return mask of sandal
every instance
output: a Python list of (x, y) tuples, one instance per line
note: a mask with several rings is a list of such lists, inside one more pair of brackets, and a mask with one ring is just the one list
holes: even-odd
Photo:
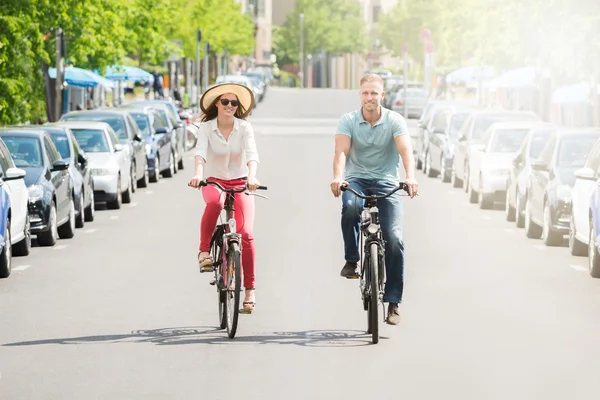
[(207, 257), (200, 258), (200, 254), (203, 252), (199, 252), (198, 255), (198, 260), (200, 268), (200, 272), (202, 273), (207, 272), (213, 272), (213, 259), (211, 255), (205, 256)]
[[(244, 301), (243, 304), (243, 310), (241, 310), (245, 313), (252, 313), (254, 310), (255, 306), (255, 302), (253, 301)], [(254, 291), (256, 289), (252, 288), (250, 289), (245, 289), (248, 290)]]

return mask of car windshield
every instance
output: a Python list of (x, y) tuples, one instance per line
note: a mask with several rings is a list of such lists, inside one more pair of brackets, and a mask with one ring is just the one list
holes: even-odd
[(454, 114), (452, 117), (450, 127), (450, 136), (453, 137), (458, 137), (458, 133), (459, 133), (462, 126), (466, 120), (469, 114), (467, 113), (461, 113), (459, 114)]
[(124, 118), (120, 116), (108, 115), (101, 115), (89, 114), (86, 112), (82, 112), (84, 113), (63, 117), (65, 121), (71, 121), (76, 120), (83, 121), (97, 121), (104, 122), (110, 125), (117, 134), (119, 139), (127, 139), (127, 134), (125, 129)]
[(500, 122), (508, 120), (515, 121), (532, 120), (535, 118), (526, 114), (516, 114), (506, 113), (508, 114), (488, 115), (483, 115), (476, 117), (473, 132), (472, 139), (480, 139), (488, 128), (495, 122)]
[(543, 131), (534, 133), (532, 137), (530, 146), (529, 155), (532, 159), (537, 159), (541, 153), (548, 141), (551, 135), (551, 131)]
[(142, 113), (131, 113), (132, 116), (136, 122), (139, 128), (144, 136), (149, 136), (151, 135), (148, 117), (144, 114)]
[(501, 153), (510, 153), (518, 151), (523, 141), (526, 137), (529, 129), (498, 129), (495, 133), (492, 139), (492, 143), (490, 145), (490, 152)]
[(589, 154), (596, 141), (600, 138), (600, 134), (592, 134), (588, 135), (571, 135), (564, 136), (560, 142), (559, 146), (557, 162), (557, 167), (563, 167), (582, 168), (586, 162)]
[(72, 129), (74, 135), (78, 143), (82, 149), (86, 152), (111, 152), (105, 135), (103, 131), (99, 129)]
[(50, 135), (52, 140), (54, 143), (60, 154), (62, 159), (70, 161), (71, 154), (70, 149), (69, 142), (66, 134), (62, 133), (51, 133)]
[(39, 139), (34, 137), (18, 136), (4, 136), (3, 134), (2, 138), (6, 145), (17, 168), (36, 167), (43, 167), (43, 162), (41, 148)]

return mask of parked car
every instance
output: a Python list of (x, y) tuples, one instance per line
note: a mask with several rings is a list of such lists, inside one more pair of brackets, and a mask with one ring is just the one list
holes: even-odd
[(21, 256), (26, 256), (30, 253), (31, 245), (30, 221), (28, 208), (29, 198), (28, 190), (24, 179), (27, 172), (22, 169), (16, 168), (9, 151), (4, 142), (0, 138), (0, 176), (4, 184), (4, 189), (8, 194), (11, 207), (10, 240), (12, 248), (12, 255)]
[(528, 179), (525, 209), (525, 233), (528, 238), (542, 238), (545, 244), (549, 246), (558, 246), (562, 244), (564, 235), (569, 233), (571, 217), (571, 193), (575, 180), (575, 171), (585, 165), (589, 154), (596, 141), (600, 138), (600, 129), (561, 129), (553, 133), (540, 155), (540, 157), (531, 164), (532, 171)]
[(441, 176), (443, 183), (450, 182), (454, 153), (454, 149), (458, 140), (458, 134), (468, 115), (471, 109), (458, 107), (450, 107), (448, 108), (440, 108), (433, 119), (430, 126), (431, 132), (427, 131), (428, 137), (426, 141), (427, 145), (425, 152), (425, 164), (422, 171), (429, 177), (434, 177)]
[(469, 199), (471, 203), (478, 203), (481, 209), (492, 209), (495, 202), (506, 200), (506, 184), (512, 161), (525, 139), (529, 130), (535, 122), (504, 122), (492, 124), (484, 134), (480, 142), (477, 146), (470, 159), (469, 172)]
[(112, 209), (119, 209), (122, 203), (130, 203), (132, 194), (131, 188), (132, 182), (130, 175), (131, 171), (131, 157), (126, 153), (125, 148), (120, 142), (115, 132), (109, 124), (102, 122), (83, 122), (65, 122), (60, 125), (68, 127), (72, 132), (79, 146), (86, 152), (93, 181), (94, 193), (94, 199), (96, 203), (106, 202), (107, 208)]
[[(397, 92), (391, 107), (392, 110), (401, 114), (407, 119), (410, 118), (420, 118), (428, 101), (428, 95), (426, 90), (419, 88), (409, 88), (405, 90), (403, 89)], [(406, 102), (407, 109), (406, 110), (407, 115), (404, 115), (404, 102)], [(405, 91), (406, 93), (406, 99), (405, 96)]]
[(588, 243), (588, 263), (590, 275), (595, 278), (600, 278), (600, 181), (596, 181), (590, 198), (589, 219), (589, 226), (590, 224)]
[(132, 117), (125, 111), (117, 109), (112, 110), (82, 111), (75, 111), (66, 114), (61, 117), (60, 122), (69, 121), (94, 121), (105, 122), (109, 124), (117, 135), (120, 142), (124, 147), (125, 152), (130, 156), (132, 169), (130, 173), (131, 185), (129, 185), (133, 194), (137, 187), (146, 187), (148, 182), (147, 162), (145, 148), (145, 143), (141, 133)]
[(451, 100), (430, 100), (425, 107), (421, 116), (417, 122), (418, 129), (416, 134), (411, 136), (413, 148), (413, 152), (415, 155), (416, 164), (417, 169), (421, 169), (424, 163), (427, 150), (429, 145), (428, 141), (432, 131), (433, 122), (436, 115), (440, 110), (456, 106), (469, 107), (469, 103)]
[(506, 186), (505, 212), (507, 221), (511, 222), (515, 221), (518, 228), (524, 228), (524, 208), (527, 183), (531, 169), (531, 163), (538, 158), (545, 145), (547, 144), (552, 132), (556, 131), (559, 127), (553, 124), (540, 122), (539, 124), (529, 130), (528, 134), (512, 162), (508, 176)]
[(7, 186), (2, 178), (0, 178), (0, 256), (0, 278), (6, 278), (11, 275), (12, 263), (12, 251), (10, 227), (11, 223), (10, 219), (11, 213), (11, 208), (10, 197), (8, 193)]
[(540, 119), (537, 115), (531, 112), (523, 111), (510, 111), (499, 109), (484, 109), (473, 111), (469, 116), (465, 122), (459, 134), (459, 139), (456, 145), (452, 171), (452, 178), (453, 186), (458, 187), (462, 184), (465, 192), (469, 192), (468, 184), (470, 175), (469, 166), (470, 158), (477, 145), (479, 144), (484, 133), (493, 123), (505, 121), (507, 122), (516, 121), (539, 121)]
[(76, 228), (83, 228), (86, 222), (90, 222), (94, 221), (95, 211), (93, 182), (88, 162), (88, 158), (77, 142), (69, 128), (57, 125), (46, 125), (39, 127), (32, 126), (33, 129), (39, 129), (47, 131), (58, 150), (62, 159), (69, 163), (69, 175), (72, 180), (71, 184), (75, 192), (76, 218)]
[(179, 171), (180, 170), (184, 169), (183, 159), (186, 149), (185, 150), (186, 136), (186, 118), (179, 117), (177, 108), (173, 102), (165, 100), (143, 100), (141, 101), (135, 101), (129, 104), (135, 106), (150, 106), (164, 113), (163, 117), (168, 123), (171, 129), (175, 130), (173, 146), (175, 150), (175, 156)]
[(577, 256), (583, 256), (588, 255), (589, 251), (590, 227), (590, 217), (594, 211), (591, 202), (592, 198), (597, 195), (595, 193), (600, 177), (600, 140), (598, 140), (590, 152), (590, 154), (583, 167), (575, 171), (575, 182), (573, 186), (571, 198), (572, 200), (572, 212), (569, 229), (569, 248), (572, 255)]
[(30, 220), (30, 231), (37, 236), (38, 243), (42, 246), (53, 246), (59, 237), (62, 239), (75, 237), (75, 207), (74, 190), (68, 170), (70, 164), (62, 159), (48, 132), (26, 128), (8, 128), (0, 129), (0, 138), (4, 141), (17, 168), (23, 169), (26, 173), (24, 180), (28, 188), (29, 200), (28, 208)]
[(172, 177), (175, 173), (177, 169), (174, 146), (175, 142), (173, 137), (175, 132), (169, 129), (169, 126), (158, 111), (150, 106), (130, 106), (122, 108), (129, 112), (138, 125), (144, 137), (147, 157), (150, 182), (158, 182), (162, 173), (166, 177)]

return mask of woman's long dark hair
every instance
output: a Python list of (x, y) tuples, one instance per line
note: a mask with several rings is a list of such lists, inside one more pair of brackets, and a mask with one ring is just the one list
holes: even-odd
[[(218, 113), (217, 102), (220, 101), (221, 96), (218, 96), (211, 104), (206, 111), (202, 117), (201, 121), (204, 122), (217, 118)], [(236, 98), (238, 101), (238, 106), (235, 112), (234, 116), (239, 119), (245, 119), (247, 115), (247, 111), (239, 100), (236, 94)]]

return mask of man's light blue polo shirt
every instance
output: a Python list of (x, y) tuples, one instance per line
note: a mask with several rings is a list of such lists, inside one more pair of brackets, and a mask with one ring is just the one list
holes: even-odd
[(398, 173), (401, 158), (393, 138), (409, 133), (406, 121), (401, 115), (383, 107), (381, 117), (373, 127), (364, 119), (361, 109), (346, 114), (341, 117), (337, 129), (337, 134), (343, 134), (351, 137), (351, 148), (346, 160), (346, 171), (345, 178), (360, 178), (385, 180), (398, 182), (399, 178)]

